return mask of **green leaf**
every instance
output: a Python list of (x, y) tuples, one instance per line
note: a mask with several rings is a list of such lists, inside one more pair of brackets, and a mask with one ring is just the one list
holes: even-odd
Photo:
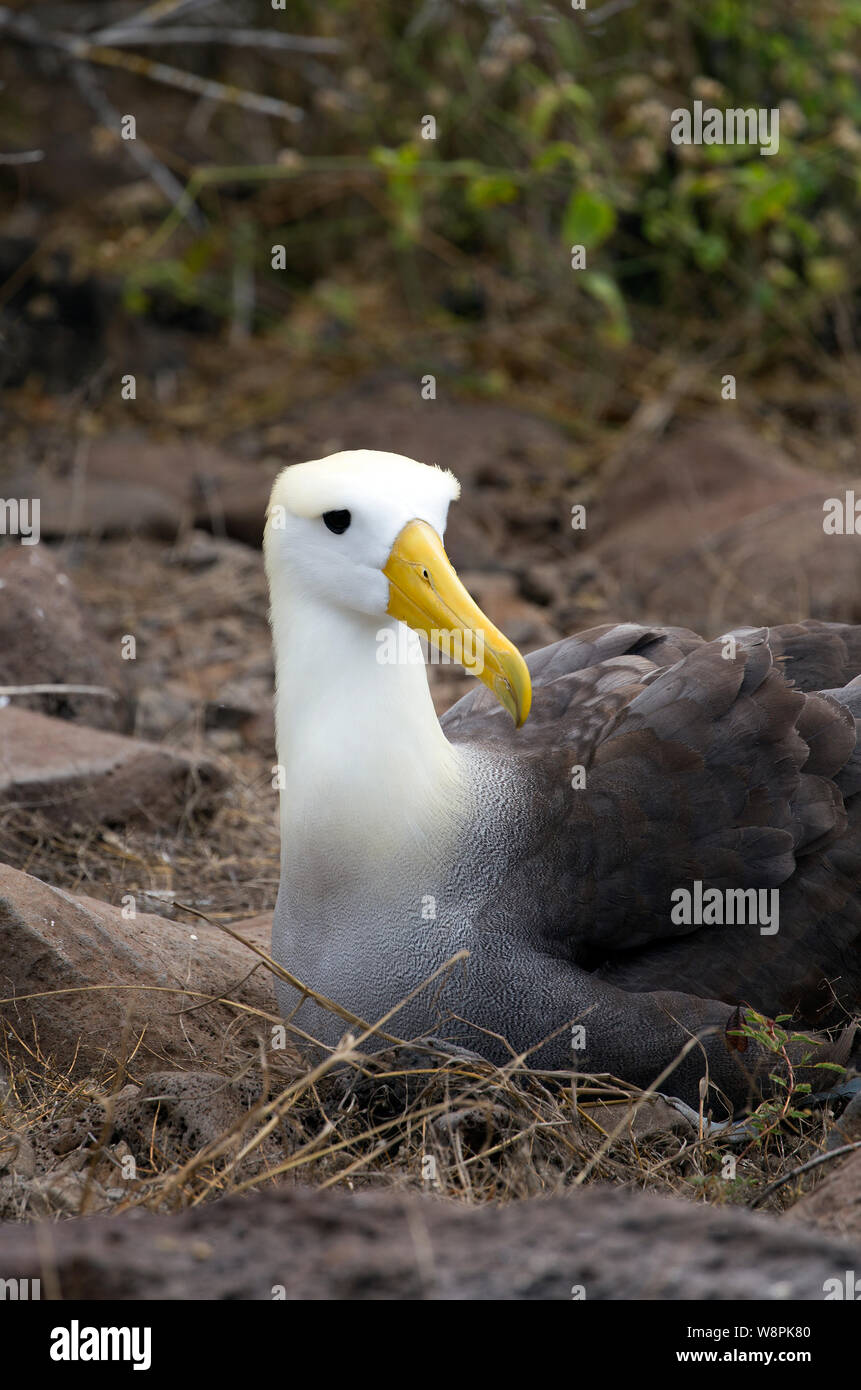
[(797, 195), (797, 184), (792, 177), (781, 177), (766, 183), (760, 172), (756, 169), (757, 179), (749, 178), (738, 210), (737, 219), (740, 229), (745, 232), (753, 232), (770, 222), (779, 221)]
[(132, 315), (141, 316), (148, 312), (150, 305), (150, 296), (138, 285), (131, 283), (127, 283), (123, 290), (122, 300), (124, 308)]
[(725, 237), (716, 233), (705, 233), (697, 238), (694, 247), (694, 258), (703, 270), (713, 270), (719, 268), (726, 260), (729, 254), (729, 245)]
[(842, 261), (835, 257), (819, 257), (808, 260), (806, 266), (806, 277), (809, 283), (822, 294), (836, 294), (844, 292), (848, 287), (848, 278), (845, 266)]
[(579, 273), (580, 277), (579, 282), (587, 292), (603, 306), (608, 313), (604, 331), (607, 339), (613, 346), (624, 346), (631, 340), (631, 331), (624, 299), (615, 281), (604, 272), (585, 270)]
[(588, 251), (597, 249), (614, 230), (616, 223), (616, 213), (611, 203), (597, 194), (583, 189), (573, 192), (563, 217), (563, 236), (567, 245), (584, 245)]
[(549, 172), (557, 168), (560, 163), (568, 163), (574, 168), (582, 171), (589, 167), (589, 157), (582, 149), (570, 142), (564, 141), (553, 141), (532, 162), (532, 169), (536, 172)]
[(490, 175), (477, 178), (467, 185), (467, 204), (476, 209), (483, 210), (514, 202), (519, 196), (518, 186), (510, 179), (500, 175)]
[(528, 123), (531, 133), (540, 139), (544, 138), (557, 111), (568, 105), (580, 110), (589, 110), (594, 104), (594, 98), (588, 89), (570, 81), (559, 85), (547, 85), (542, 88), (530, 114)]

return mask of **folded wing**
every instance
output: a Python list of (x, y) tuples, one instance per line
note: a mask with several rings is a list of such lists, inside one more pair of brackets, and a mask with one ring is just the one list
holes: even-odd
[[(683, 629), (620, 625), (595, 629), (541, 650), (528, 658), (535, 688), (532, 716), (517, 732), (484, 690), (472, 691), (442, 718), (449, 738), (502, 742), (535, 765), (534, 827), (547, 947), (627, 992), (678, 991), (704, 998), (748, 1003), (769, 1014), (797, 1011), (809, 1023), (831, 1022), (861, 1004), (861, 684), (861, 627), (813, 622), (759, 630), (742, 629), (710, 643)], [(756, 925), (707, 925), (672, 919), (673, 893), (699, 883), (706, 889), (778, 890), (779, 931), (761, 934)]]

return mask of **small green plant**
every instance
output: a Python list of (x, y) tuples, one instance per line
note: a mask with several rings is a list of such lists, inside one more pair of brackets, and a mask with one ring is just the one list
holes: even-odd
[(817, 1045), (815, 1040), (802, 1033), (790, 1031), (782, 1025), (791, 1022), (791, 1015), (785, 1014), (772, 1019), (749, 1007), (740, 1012), (740, 1026), (728, 1030), (727, 1037), (739, 1040), (734, 1044), (742, 1051), (751, 1040), (774, 1058), (774, 1067), (768, 1073), (768, 1079), (776, 1089), (772, 1095), (764, 1099), (750, 1117), (749, 1124), (754, 1136), (741, 1156), (745, 1157), (755, 1146), (762, 1147), (787, 1119), (802, 1120), (806, 1112), (796, 1104), (800, 1098), (811, 1093), (812, 1087), (809, 1082), (798, 1080), (799, 1068), (829, 1070), (842, 1073), (843, 1068), (833, 1062), (812, 1060)]

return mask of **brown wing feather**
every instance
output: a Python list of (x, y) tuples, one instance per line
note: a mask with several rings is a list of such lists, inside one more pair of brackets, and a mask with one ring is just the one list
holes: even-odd
[[(549, 947), (624, 989), (643, 993), (669, 989), (728, 1002), (746, 1001), (771, 1014), (799, 1009), (807, 1019), (822, 1021), (835, 999), (849, 1009), (861, 1003), (861, 687), (845, 684), (861, 671), (861, 628), (812, 622), (767, 630), (740, 630), (734, 659), (721, 640), (709, 644), (686, 630), (624, 625), (594, 629), (533, 654), (529, 661), (535, 685), (533, 716), (517, 733), (484, 690), (471, 692), (442, 719), (449, 737), (500, 741), (538, 765), (533, 879), (539, 878)], [(760, 935), (755, 927), (690, 927), (670, 921), (671, 892), (696, 880), (711, 888), (780, 888), (780, 929), (776, 936)], [(570, 791), (571, 762), (586, 766), (586, 786)]]

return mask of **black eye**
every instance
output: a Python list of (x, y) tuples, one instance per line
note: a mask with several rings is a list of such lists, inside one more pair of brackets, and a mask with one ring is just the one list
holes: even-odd
[(349, 510), (335, 510), (325, 513), (322, 518), (327, 528), (332, 532), (339, 535), (344, 533), (350, 525), (351, 521), (351, 514)]

